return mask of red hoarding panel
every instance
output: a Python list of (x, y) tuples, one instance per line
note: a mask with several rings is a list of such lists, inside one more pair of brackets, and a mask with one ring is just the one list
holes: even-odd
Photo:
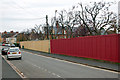
[(118, 51), (118, 62), (120, 62), (120, 33), (118, 36), (118, 49), (117, 47)]
[(120, 61), (118, 61), (118, 54), (120, 51), (119, 46), (120, 48), (120, 35), (115, 34), (113, 35), (105, 35), (95, 36), (79, 37), (77, 38), (65, 39), (51, 40), (50, 47), (51, 45), (51, 53), (55, 54), (59, 54), (72, 56), (81, 57), (96, 59), (110, 61), (115, 62), (120, 62)]

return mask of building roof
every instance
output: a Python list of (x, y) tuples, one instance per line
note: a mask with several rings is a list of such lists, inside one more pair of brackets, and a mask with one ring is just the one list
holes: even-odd
[(19, 32), (6, 32), (6, 31), (2, 33), (2, 38), (3, 38), (16, 37), (18, 33)]

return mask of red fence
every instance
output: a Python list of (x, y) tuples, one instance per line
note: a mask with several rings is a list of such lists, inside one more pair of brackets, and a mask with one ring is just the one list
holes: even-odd
[(94, 59), (103, 60), (115, 62), (120, 62), (118, 55), (119, 56), (118, 52), (119, 54), (120, 52), (120, 36), (119, 34), (116, 34), (112, 35), (105, 35), (95, 36), (79, 37), (77, 38), (65, 39), (51, 40), (50, 45), (51, 43), (50, 47), (51, 45), (51, 53), (57, 54), (61, 54), (66, 55), (79, 57), (90, 58)]

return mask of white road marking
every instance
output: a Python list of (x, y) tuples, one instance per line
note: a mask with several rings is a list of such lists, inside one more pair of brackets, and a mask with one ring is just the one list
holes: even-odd
[(81, 64), (79, 64), (67, 61), (54, 58), (46, 56), (35, 54), (31, 52), (23, 51), (24, 52), (32, 54), (38, 56), (50, 59), (56, 60), (62, 62), (64, 62), (76, 65), (83, 66), (89, 68), (100, 70), (108, 72), (117, 73), (115, 74), (120, 74), (120, 73), (108, 70), (98, 68), (94, 67)]
[(57, 75), (57, 77), (62, 77), (58, 75)]
[(49, 70), (48, 73), (51, 73)]
[[(18, 76), (19, 74), (21, 78), (28, 78), (26, 77), (25, 77), (23, 73), (18, 70), (10, 61), (6, 60), (7, 59), (3, 56), (2, 56), (6, 61), (18, 74)], [(54, 73), (52, 73), (46, 69), (40, 67), (34, 64), (31, 64), (34, 66), (40, 68), (45, 71), (46, 71), (51, 74), (60, 78), (61, 77), (62, 79), (62, 77)], [(27, 62), (28, 62), (28, 61), (27, 60)]]
[[(46, 72), (47, 72), (53, 75), (58, 77), (58, 75), (54, 73), (52, 73), (46, 69), (38, 66), (27, 61), (25, 62), (29, 63), (34, 66), (38, 68), (40, 68)], [(59, 77), (60, 77), (60, 76), (59, 75)]]
[(61, 77), (62, 79), (62, 77), (56, 74), (51, 72), (44, 68), (38, 66), (27, 61), (25, 62), (27, 62), (38, 68), (40, 68), (46, 72), (48, 72), (48, 73), (58, 77)]
[(55, 76), (57, 74), (53, 73), (51, 74)]
[(47, 69), (44, 70), (47, 71)]

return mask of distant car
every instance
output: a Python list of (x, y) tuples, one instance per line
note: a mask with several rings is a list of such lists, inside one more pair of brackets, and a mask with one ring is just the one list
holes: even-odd
[(2, 46), (5, 46), (5, 44), (2, 44)]
[(1, 51), (2, 55), (7, 55), (8, 49), (10, 48), (6, 47), (3, 47)]
[(7, 53), (7, 59), (14, 58), (19, 58), (21, 61), (22, 57), (21, 52), (19, 48), (17, 47), (13, 47), (9, 48), (9, 49)]
[(10, 47), (17, 47), (13, 44), (11, 44)]
[(10, 47), (9, 46), (11, 45), (9, 44), (2, 44), (2, 46)]
[(10, 47), (10, 44), (5, 44), (6, 47)]

